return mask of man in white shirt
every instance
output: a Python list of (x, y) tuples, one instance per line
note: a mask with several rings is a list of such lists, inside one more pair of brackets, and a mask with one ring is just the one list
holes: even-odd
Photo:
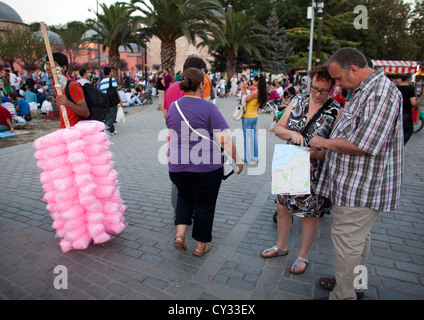
[(282, 87), (280, 82), (276, 81), (276, 85), (275, 87), (277, 92), (280, 96), (282, 98), (284, 94), (284, 90), (283, 87)]
[(129, 106), (130, 104), (130, 103), (125, 92), (123, 88), (121, 88), (123, 87), (119, 88), (118, 92), (121, 99), (122, 105), (123, 106)]
[(47, 96), (46, 100), (42, 103), (40, 110), (40, 115), (45, 119), (43, 120), (51, 119), (53, 116), (53, 97), (51, 96)]

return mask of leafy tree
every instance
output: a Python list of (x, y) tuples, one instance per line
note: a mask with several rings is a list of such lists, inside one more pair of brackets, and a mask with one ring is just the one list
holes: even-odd
[(417, 50), (418, 49), (414, 42), (408, 34), (408, 21), (411, 9), (409, 4), (404, 2), (401, 0), (365, 0), (364, 5), (368, 8), (369, 24), (375, 28), (377, 35), (374, 45), (377, 51), (378, 59), (382, 59), (397, 60), (404, 59), (408, 60), (414, 57)]
[(127, 3), (117, 3), (113, 4), (109, 7), (105, 4), (100, 5), (104, 13), (96, 13), (99, 22), (92, 20), (88, 20), (89, 27), (97, 33), (93, 38), (93, 40), (102, 44), (104, 48), (109, 47), (109, 61), (112, 72), (112, 76), (116, 78), (119, 82), (120, 57), (119, 48), (120, 46), (129, 47), (132, 51), (132, 47), (128, 44), (135, 41), (132, 31), (131, 20), (129, 18), (134, 11)]
[(41, 61), (45, 55), (45, 46), (42, 39), (28, 29), (24, 28), (16, 28), (12, 30), (7, 29), (0, 43), (0, 55), (2, 59), (9, 62), (13, 67), (13, 62), (15, 62), (23, 69), (29, 72), (32, 72), (39, 69)]
[(418, 46), (416, 55), (414, 60), (418, 60), (423, 61), (424, 59), (424, 0), (416, 1), (414, 10), (412, 12), (412, 20), (410, 26), (410, 35), (415, 44)]
[(212, 38), (206, 40), (199, 44), (199, 46), (209, 46), (209, 51), (215, 51), (221, 48), (226, 57), (226, 70), (229, 80), (236, 72), (237, 63), (239, 53), (241, 49), (245, 49), (249, 54), (256, 53), (259, 58), (263, 58), (259, 49), (263, 46), (262, 39), (265, 35), (265, 29), (260, 25), (249, 14), (244, 11), (235, 11), (231, 9), (225, 13), (225, 22), (221, 25), (213, 30), (212, 31)]
[(293, 52), (287, 37), (284, 32), (280, 27), (278, 17), (276, 13), (275, 9), (273, 9), (267, 23), (267, 27), (266, 31), (269, 36), (264, 39), (264, 44), (267, 49), (264, 57), (263, 62), (266, 71), (270, 72), (272, 74), (277, 74), (284, 73), (288, 72), (289, 66), (286, 60), (289, 57), (293, 54)]
[(62, 38), (65, 52), (69, 58), (69, 65), (71, 70), (76, 60), (76, 58), (84, 53), (85, 49), (82, 45), (85, 40), (81, 38), (87, 29), (86, 25), (84, 23), (77, 21), (67, 22), (67, 28), (59, 29), (53, 26), (51, 30), (55, 32)]
[(141, 16), (135, 17), (133, 21), (134, 25), (140, 33), (148, 36), (155, 35), (161, 40), (161, 64), (163, 68), (168, 68), (171, 75), (174, 75), (175, 62), (176, 56), (176, 40), (184, 36), (191, 43), (196, 44), (196, 36), (203, 40), (207, 39), (213, 29), (221, 24), (216, 14), (222, 10), (220, 3), (216, 0), (131, 0), (134, 10), (141, 13)]

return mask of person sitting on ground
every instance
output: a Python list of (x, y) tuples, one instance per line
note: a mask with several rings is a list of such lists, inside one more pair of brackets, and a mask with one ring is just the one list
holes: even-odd
[(137, 91), (133, 88), (134, 89), (129, 90), (129, 92), (131, 95), (130, 101), (130, 105), (134, 104), (137, 105), (144, 105), (144, 104), (139, 98)]
[(12, 102), (16, 103), (16, 108), (17, 114), (27, 121), (31, 121), (30, 109), (30, 105), (29, 104), (24, 98), (21, 94), (11, 94), (11, 96)]
[(120, 97), (122, 104), (123, 107), (126, 107), (130, 105), (130, 103), (128, 99), (127, 98), (126, 92), (123, 90), (125, 89), (120, 86), (118, 88), (118, 93)]
[(2, 97), (1, 100), (2, 106), (7, 109), (12, 116), (13, 120), (14, 127), (19, 128), (25, 128), (27, 124), (27, 121), (23, 118), (17, 115), (14, 104), (10, 102), (9, 98), (7, 97)]
[(14, 132), (14, 129), (12, 116), (6, 108), (2, 107), (0, 107), (0, 132), (2, 132), (9, 131)]
[(43, 103), (41, 107), (40, 114), (44, 119), (45, 120), (51, 119), (53, 116), (53, 104), (54, 100), (52, 96), (47, 96), (47, 98)]
[(25, 98), (25, 99), (29, 104), (35, 102), (33, 103), (37, 103), (37, 95), (33, 92), (30, 90), (29, 86), (25, 86), (25, 93), (24, 91), (23, 95)]
[(39, 88), (37, 91), (37, 103), (38, 105), (36, 106), (41, 106), (46, 99), (46, 98), (43, 88)]

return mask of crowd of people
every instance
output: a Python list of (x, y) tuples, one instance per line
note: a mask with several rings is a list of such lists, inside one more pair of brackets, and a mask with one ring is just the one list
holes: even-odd
[[(216, 202), (223, 177), (224, 153), (235, 161), (237, 174), (241, 173), (245, 164), (252, 165), (259, 161), (257, 134), (258, 115), (268, 102), (275, 101), (277, 105), (271, 127), (276, 136), (288, 143), (306, 148), (310, 153), (310, 195), (277, 195), (277, 241), (275, 245), (262, 251), (260, 255), (265, 259), (289, 255), (288, 239), (293, 216), (301, 217), (302, 221), (301, 248), (288, 271), (294, 274), (303, 274), (309, 263), (308, 253), (318, 232), (320, 218), (331, 211), (333, 215), (332, 237), (335, 254), (334, 277), (319, 278), (318, 284), (331, 291), (328, 299), (357, 299), (363, 296), (362, 290), (354, 285), (355, 266), (365, 265), (370, 245), (370, 231), (379, 211), (393, 211), (399, 206), (404, 146), (407, 140), (404, 130), (406, 121), (405, 112), (416, 106), (415, 96), (408, 90), (398, 87), (386, 77), (381, 69), (374, 70), (360, 51), (352, 48), (342, 48), (333, 54), (326, 65), (318, 65), (309, 72), (310, 90), (306, 90), (305, 79), (284, 79), (270, 81), (264, 75), (256, 74), (251, 80), (244, 76), (229, 79), (209, 73), (204, 59), (189, 55), (174, 82), (167, 69), (140, 82), (124, 82), (127, 87), (119, 88), (116, 79), (110, 77), (110, 68), (104, 68), (105, 77), (97, 86), (104, 93), (111, 87), (116, 91), (117, 99), (114, 105), (144, 103), (140, 95), (149, 85), (158, 96), (158, 110), (162, 111), (169, 132), (168, 169), (171, 182), (171, 200), (174, 211), (175, 231), (174, 248), (187, 251), (186, 236), (188, 226), (193, 225), (192, 238), (197, 242), (192, 254), (197, 258), (212, 250), (212, 233)], [(69, 82), (69, 95), (59, 95), (51, 84), (52, 71), (46, 62), (44, 81), (31, 85), (27, 81), (11, 82), (10, 70), (4, 70), (2, 85), (2, 106), (0, 116), (0, 130), (8, 128), (13, 130), (12, 121), (30, 121), (31, 103), (41, 104), (41, 114), (48, 114), (55, 103), (65, 107), (67, 117), (60, 113), (60, 127), (72, 126), (90, 114), (81, 85), (90, 77), (82, 70), (78, 82)], [(215, 104), (217, 97), (224, 99), (231, 95), (237, 96), (246, 104), (242, 120), (245, 156), (241, 157), (228, 131), (230, 127)], [(62, 77), (69, 81), (67, 57), (60, 53), (53, 53), (54, 61), (60, 68)], [(109, 134), (115, 134), (116, 108), (105, 120)], [(399, 86), (410, 87), (407, 76)], [(410, 107), (405, 108), (406, 96), (409, 100)], [(138, 83), (139, 92), (133, 87)], [(44, 103), (51, 105), (43, 109)]]

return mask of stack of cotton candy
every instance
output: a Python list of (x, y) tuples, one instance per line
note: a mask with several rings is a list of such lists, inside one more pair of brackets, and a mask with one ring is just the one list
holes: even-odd
[(40, 180), (45, 194), (43, 198), (54, 222), (52, 226), (56, 231), (57, 237), (62, 238), (60, 245), (63, 253), (74, 249), (86, 249), (91, 241), (97, 244), (106, 242), (111, 239), (111, 234), (121, 233), (125, 227), (123, 214), (126, 208), (123, 203), (118, 187), (117, 173), (114, 169), (114, 164), (111, 160), (113, 155), (109, 150), (110, 143), (104, 129), (104, 124), (97, 121), (81, 121), (73, 127), (59, 130), (35, 140), (34, 146), (37, 150), (34, 156), (37, 160), (37, 166), (43, 171), (40, 175)]

